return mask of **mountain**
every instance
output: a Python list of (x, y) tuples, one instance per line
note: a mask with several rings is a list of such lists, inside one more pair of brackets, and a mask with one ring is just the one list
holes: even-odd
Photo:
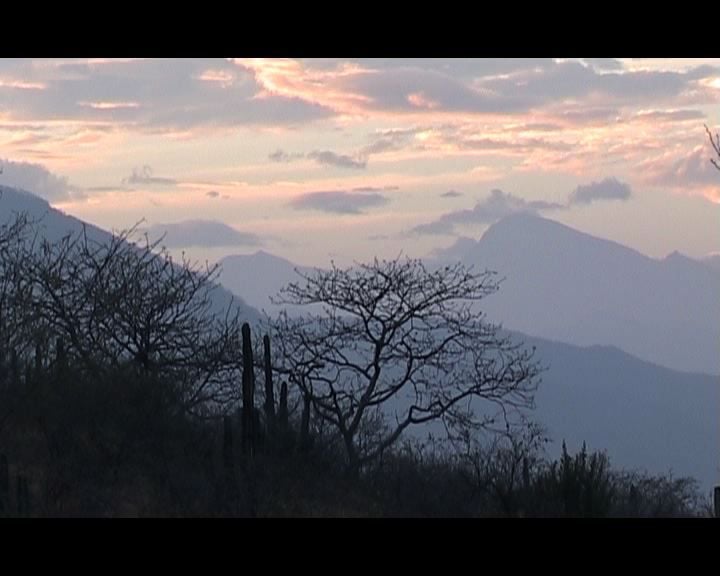
[(674, 476), (692, 476), (698, 480), (706, 493), (720, 481), (720, 377), (675, 371), (643, 361), (611, 346), (580, 347), (516, 334), (518, 339), (536, 347), (537, 356), (548, 369), (543, 375), (536, 397), (535, 419), (545, 426), (554, 442), (552, 450), (555, 456), (559, 454), (561, 442), (565, 439), (570, 450), (577, 450), (585, 440), (589, 449), (606, 449), (614, 466), (629, 469), (645, 469), (653, 473), (668, 473), (671, 469)]
[(296, 272), (309, 273), (313, 268), (298, 266), (285, 259), (260, 250), (252, 254), (246, 255), (234, 255), (223, 258), (219, 263), (221, 269), (219, 280), (224, 287), (239, 295), (251, 305), (260, 310), (265, 310), (269, 313), (278, 311), (280, 307), (272, 304), (269, 297), (277, 295), (280, 289), (289, 283), (301, 279)]
[[(643, 469), (660, 474), (689, 475), (698, 479), (705, 491), (720, 480), (720, 420), (716, 417), (720, 402), (720, 378), (716, 376), (672, 370), (638, 358), (613, 346), (578, 346), (513, 332), (516, 339), (536, 348), (537, 356), (546, 368), (536, 398), (536, 408), (533, 418), (544, 425), (553, 441), (549, 450), (557, 457), (563, 438), (573, 451), (586, 441), (590, 449), (606, 450), (617, 468)], [(549, 243), (542, 249), (549, 252), (555, 248), (577, 265), (580, 258), (597, 257), (600, 271), (619, 266), (623, 271), (639, 264), (659, 274), (679, 273), (697, 275), (706, 283), (708, 272), (702, 263), (674, 255), (665, 262), (652, 260), (632, 250), (561, 227), (555, 237), (541, 230), (547, 225), (554, 230), (555, 222), (532, 220), (530, 224), (539, 226), (540, 232), (525, 229), (528, 237), (519, 239), (530, 245), (538, 234), (544, 234)], [(229, 257), (222, 261), (223, 273), (220, 280), (255, 306), (262, 307), (267, 294), (275, 293), (283, 284), (297, 279), (292, 262), (263, 252), (250, 255)], [(593, 286), (591, 279), (568, 279), (567, 266), (545, 255), (545, 261), (538, 261), (537, 268), (542, 281), (550, 283), (543, 275), (557, 274), (565, 298), (581, 299), (567, 285)], [(478, 251), (478, 242), (470, 239), (464, 243), (468, 253), (463, 255), (467, 260)], [(506, 247), (505, 253), (513, 265), (524, 256)], [(546, 301), (550, 300), (551, 287), (540, 283)], [(486, 239), (505, 244), (504, 238), (491, 235)], [(580, 270), (580, 275), (590, 275), (588, 271)], [(611, 281), (619, 282), (614, 272)], [(512, 265), (509, 270), (523, 270)], [(553, 265), (550, 272), (542, 268)]]
[(109, 237), (109, 233), (51, 207), (48, 202), (26, 191), (0, 185), (0, 226), (12, 220), (16, 214), (26, 214), (37, 223), (43, 237), (51, 241), (57, 241), (69, 233), (77, 233), (85, 226), (90, 239), (100, 241)]
[(712, 254), (703, 258), (702, 261), (704, 264), (720, 272), (720, 254)]
[(662, 260), (653, 259), (620, 244), (588, 235), (556, 222), (532, 215), (518, 213), (492, 225), (478, 241), (465, 238), (438, 255), (437, 262), (459, 260), (478, 269), (492, 269), (504, 278), (499, 291), (483, 301), (482, 306), (492, 320), (503, 323), (506, 328), (544, 338), (581, 345), (614, 345), (638, 357), (675, 370), (720, 374), (720, 272), (703, 262), (674, 253)]
[[(606, 449), (615, 466), (646, 469), (651, 472), (695, 476), (707, 490), (720, 480), (720, 377), (676, 371), (640, 359), (613, 346), (577, 346), (537, 337), (538, 332), (562, 332), (570, 341), (586, 339), (587, 344), (603, 342), (629, 349), (643, 337), (664, 343), (652, 330), (667, 330), (679, 352), (666, 356), (674, 362), (683, 359), (685, 367), (695, 365), (686, 348), (717, 338), (709, 327), (718, 327), (717, 293), (709, 294), (719, 274), (703, 263), (675, 254), (657, 261), (617, 244), (588, 236), (556, 223), (536, 217), (512, 218), (492, 226), (480, 241), (464, 239), (448, 257), (459, 257), (482, 268), (496, 266), (507, 278), (500, 292), (482, 301), (507, 327), (528, 326), (535, 337), (516, 332), (516, 338), (536, 347), (538, 357), (547, 368), (537, 394), (535, 419), (545, 425), (554, 441), (552, 449), (557, 451), (563, 438), (573, 450), (586, 440), (590, 449)], [(235, 300), (251, 323), (260, 316), (238, 296), (257, 306), (286, 283), (297, 279), (292, 263), (264, 252), (223, 259), (221, 282), (236, 293)], [(20, 210), (42, 220), (43, 232), (50, 240), (81, 229), (83, 222), (59, 212), (35, 196), (8, 188), (0, 188), (0, 224)], [(231, 293), (220, 286), (214, 293), (218, 307), (229, 301)], [(109, 233), (87, 224), (88, 234), (100, 241), (109, 237)], [(687, 303), (686, 327), (677, 319)], [(528, 320), (523, 323), (523, 314), (529, 314), (539, 330)], [(693, 333), (704, 337), (688, 340)], [(492, 303), (504, 296), (506, 302)]]
[[(25, 213), (36, 223), (41, 236), (52, 242), (59, 240), (70, 233), (78, 233), (85, 227), (86, 233), (89, 239), (100, 243), (107, 242), (111, 237), (111, 233), (66, 214), (52, 207), (44, 200), (26, 191), (0, 186), (0, 225), (11, 221), (16, 214)], [(239, 308), (241, 316), (253, 325), (260, 320), (259, 312), (247, 304), (240, 298), (218, 284), (212, 292), (211, 301), (212, 310), (218, 312), (224, 312), (231, 301)]]

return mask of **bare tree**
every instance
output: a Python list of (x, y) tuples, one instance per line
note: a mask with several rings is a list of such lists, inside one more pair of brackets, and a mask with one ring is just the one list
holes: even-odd
[[(300, 274), (304, 283), (291, 283), (281, 291), (275, 303), (321, 308), (322, 312), (295, 317), (282, 313), (271, 323), (274, 341), (281, 352), (276, 359), (277, 369), (285, 373), (312, 405), (316, 417), (334, 427), (342, 438), (350, 470), (357, 470), (392, 446), (410, 426), (441, 421), (447, 431), (510, 424), (513, 414), (531, 406), (540, 369), (531, 352), (502, 334), (499, 326), (487, 322), (475, 303), (499, 289), (499, 283), (492, 272), (476, 273), (460, 264), (429, 271), (420, 260), (398, 258), (342, 269), (333, 265), (331, 270)], [(488, 414), (475, 400), (485, 400), (498, 410)]]
[(32, 234), (0, 251), (0, 274), (3, 278), (2, 295), (16, 315), (14, 349), (26, 354), (41, 346), (48, 353), (59, 339), (65, 344), (63, 352), (96, 381), (119, 369), (130, 369), (139, 377), (168, 382), (184, 410), (191, 411), (212, 402), (223, 403), (237, 396), (240, 321), (237, 309), (230, 305), (221, 313), (213, 309), (212, 297), (217, 271), (214, 267), (198, 267), (185, 260), (177, 264), (158, 242), (150, 243), (146, 238), (139, 244), (133, 243), (135, 229), (120, 233), (103, 242), (90, 239), (83, 228), (81, 233), (67, 235), (58, 242), (50, 242)]

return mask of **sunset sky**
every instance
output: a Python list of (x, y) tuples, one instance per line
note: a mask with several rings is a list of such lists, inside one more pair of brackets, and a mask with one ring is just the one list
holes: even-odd
[(635, 59), (279, 59), (148, 59), (0, 60), (0, 184), (20, 187), (44, 197), (58, 209), (108, 229), (126, 228), (142, 219), (152, 230), (168, 230), (168, 245), (202, 259), (263, 249), (309, 266), (397, 254), (424, 256), (453, 243), (460, 235), (478, 238), (492, 221), (517, 210), (531, 210), (584, 231), (631, 246), (650, 256), (662, 257), (675, 250), (697, 258), (720, 250), (720, 173), (710, 163), (712, 152), (704, 126), (720, 130), (720, 59), (639, 60)]

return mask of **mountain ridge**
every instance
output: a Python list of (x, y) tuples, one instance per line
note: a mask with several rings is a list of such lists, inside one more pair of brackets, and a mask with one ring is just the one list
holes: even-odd
[(720, 374), (720, 301), (720, 274), (700, 261), (676, 255), (657, 260), (610, 240), (600, 239), (542, 217), (524, 214), (511, 216), (491, 226), (479, 240), (464, 238), (449, 248), (437, 253), (434, 260), (438, 263), (459, 260), (478, 269), (495, 269), (504, 280), (499, 291), (482, 302), (490, 319), (530, 335), (583, 345), (612, 344), (636, 356), (673, 369)]
[[(101, 228), (66, 214), (54, 208), (46, 201), (27, 191), (0, 185), (0, 225), (12, 219), (15, 214), (24, 213), (36, 222), (44, 238), (52, 242), (60, 240), (68, 234), (77, 234), (84, 229), (90, 240), (102, 243), (107, 242), (113, 234)], [(216, 281), (211, 294), (211, 303), (213, 311), (217, 313), (223, 312), (232, 301), (239, 308), (240, 312), (246, 320), (252, 324), (257, 324), (261, 317), (260, 313), (247, 303), (239, 296), (231, 292)]]

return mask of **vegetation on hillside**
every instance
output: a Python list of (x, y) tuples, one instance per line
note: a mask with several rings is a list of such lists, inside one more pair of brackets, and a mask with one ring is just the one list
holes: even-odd
[[(314, 277), (328, 293), (295, 287), (299, 300), (344, 298), (345, 314), (331, 316), (320, 339), (303, 324), (284, 318), (272, 324), (270, 338), (254, 335), (232, 307), (219, 311), (211, 305), (216, 270), (173, 261), (157, 244), (133, 243), (131, 233), (120, 234), (107, 244), (96, 244), (80, 233), (53, 244), (42, 241), (34, 224), (20, 216), (0, 228), (0, 516), (558, 516), (695, 516), (709, 513), (694, 480), (612, 470), (607, 454), (583, 450), (553, 460), (544, 452), (544, 432), (528, 419), (538, 369), (528, 351), (504, 339), (469, 308), (454, 307), (453, 297), (480, 296), (496, 287), (488, 278), (459, 268), (430, 274), (409, 261), (366, 266), (370, 276), (335, 270), (327, 277)], [(422, 441), (403, 433), (409, 425), (426, 421), (442, 423), (447, 435)], [(498, 410), (492, 418), (474, 419), (466, 400), (490, 401)], [(391, 363), (395, 357), (404, 361), (406, 378), (384, 380), (380, 362)], [(396, 413), (379, 409), (390, 399), (412, 401), (406, 426)], [(368, 351), (373, 352), (364, 366), (356, 359)]]

